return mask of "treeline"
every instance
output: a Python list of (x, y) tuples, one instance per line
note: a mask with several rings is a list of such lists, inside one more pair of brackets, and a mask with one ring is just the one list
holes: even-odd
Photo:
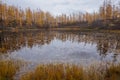
[[(120, 25), (120, 4), (112, 4), (111, 0), (105, 0), (103, 4), (103, 5), (100, 6), (99, 11), (100, 12), (87, 13), (89, 12), (84, 13), (80, 12), (76, 13), (73, 13), (69, 15), (63, 14), (58, 16), (54, 16), (49, 13), (50, 12), (45, 12), (39, 9), (35, 11), (31, 10), (32, 9), (28, 8), (24, 10), (20, 8), (18, 8), (14, 6), (9, 6), (5, 4), (1, 1), (0, 2), (0, 27), (8, 28), (12, 27), (13, 28), (42, 28), (57, 27), (66, 26), (75, 25), (86, 24), (89, 26), (91, 25), (92, 26), (115, 26)], [(111, 22), (113, 23), (110, 23)]]

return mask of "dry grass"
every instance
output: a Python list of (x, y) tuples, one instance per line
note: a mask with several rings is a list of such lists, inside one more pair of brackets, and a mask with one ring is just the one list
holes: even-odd
[(18, 64), (19, 62), (18, 61), (16, 62), (12, 60), (4, 60), (0, 61), (0, 80), (15, 80), (13, 78), (16, 73), (19, 69), (20, 68), (20, 64)]
[[(116, 64), (98, 64), (100, 65), (96, 64), (92, 65), (93, 66), (85, 67), (76, 65), (68, 64), (46, 64), (42, 65), (39, 65), (35, 70), (22, 75), (21, 78), (21, 80), (120, 80), (120, 64), (114, 65)], [(0, 80), (14, 80), (14, 77), (17, 71), (19, 71), (20, 65), (18, 64), (19, 63), (14, 61), (8, 60), (4, 61), (0, 61)]]
[(36, 71), (30, 72), (26, 74), (21, 77), (21, 80), (120, 80), (120, 65), (115, 65), (111, 64), (109, 67), (106, 65), (100, 65), (96, 67), (97, 66), (91, 66), (87, 68), (84, 68), (80, 66), (72, 65), (56, 64), (58, 65), (51, 64), (47, 65), (40, 65), (34, 70)]
[(115, 65), (117, 64), (113, 64), (109, 67), (108, 68), (106, 71), (105, 76), (106, 80), (120, 80), (120, 64)]

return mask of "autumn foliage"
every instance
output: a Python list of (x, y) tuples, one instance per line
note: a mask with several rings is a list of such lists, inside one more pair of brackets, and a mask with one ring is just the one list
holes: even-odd
[[(120, 4), (112, 4), (111, 0), (105, 0), (103, 3), (103, 5), (101, 5), (98, 12), (88, 13), (89, 12), (83, 13), (81, 12), (73, 13), (69, 15), (63, 14), (56, 16), (53, 15), (48, 12), (45, 12), (39, 9), (35, 10), (34, 11), (29, 8), (23, 10), (23, 9), (15, 7), (16, 6), (9, 6), (4, 3), (1, 0), (0, 3), (0, 28), (7, 28), (9, 29), (10, 27), (14, 28), (18, 27), (16, 28), (44, 28), (57, 27), (73, 25), (78, 25), (83, 23), (88, 25), (89, 27), (91, 24), (95, 24), (91, 26), (98, 26), (99, 23), (102, 26), (117, 26), (119, 25), (120, 17)], [(109, 23), (111, 24), (106, 24)]]

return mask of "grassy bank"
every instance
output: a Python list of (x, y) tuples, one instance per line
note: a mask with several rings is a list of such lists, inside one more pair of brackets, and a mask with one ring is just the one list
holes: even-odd
[[(92, 66), (86, 67), (76, 65), (68, 64), (47, 64), (43, 65), (40, 65), (36, 67), (36, 69), (25, 74), (22, 74), (21, 78), (19, 79), (22, 80), (120, 80), (120, 64), (114, 65), (116, 64), (93, 64)], [(4, 61), (0, 61), (0, 80), (14, 80), (15, 75), (18, 70), (19, 72), (20, 66), (21, 65), (17, 63), (19, 62), (15, 62), (10, 60), (6, 61), (8, 60)]]

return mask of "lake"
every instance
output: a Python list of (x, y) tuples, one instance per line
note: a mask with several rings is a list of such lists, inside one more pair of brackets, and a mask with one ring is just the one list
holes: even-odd
[(0, 57), (1, 61), (3, 59), (19, 59), (28, 62), (40, 64), (53, 63), (65, 63), (80, 64), (84, 65), (85, 64), (90, 64), (96, 62), (113, 62), (115, 63), (119, 61), (120, 59), (120, 34), (114, 33), (91, 32), (69, 31), (29, 31), (25, 32), (7, 32), (0, 33)]

